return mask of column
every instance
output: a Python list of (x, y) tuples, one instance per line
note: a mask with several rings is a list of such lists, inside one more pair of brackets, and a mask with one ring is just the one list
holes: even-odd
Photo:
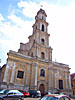
[(28, 64), (27, 69), (26, 81), (25, 85), (28, 86), (29, 85), (29, 81), (30, 69), (30, 64)]
[(36, 91), (37, 87), (37, 63), (33, 63), (35, 64), (32, 64), (32, 68), (31, 79), (31, 89), (35, 89)]
[(50, 49), (50, 60), (52, 60), (52, 51)]
[(53, 72), (51, 68), (49, 68), (49, 85), (48, 83), (49, 87), (48, 85), (49, 89), (49, 90), (53, 88), (53, 74), (52, 76)]
[(46, 51), (46, 60), (48, 60), (48, 48)]
[(10, 83), (14, 83), (15, 73), (16, 64), (15, 61), (12, 67), (12, 73)]
[(65, 88), (68, 89), (67, 80), (67, 73), (65, 71)]
[(38, 56), (40, 59), (40, 49), (39, 46), (37, 52), (38, 50)]
[(8, 77), (9, 67), (9, 62), (7, 62), (7, 63), (4, 76), (3, 82), (6, 82), (7, 84), (8, 79), (9, 75)]
[(34, 48), (33, 56), (36, 57), (36, 45)]
[(69, 73), (69, 88), (72, 89), (71, 86), (71, 78)]
[(57, 78), (55, 73), (55, 88), (57, 88)]
[(35, 69), (35, 87), (37, 87), (37, 64), (36, 62)]
[(35, 78), (34, 69), (34, 64), (32, 64), (32, 68), (31, 77), (31, 84), (30, 88), (33, 89), (34, 85), (34, 76)]

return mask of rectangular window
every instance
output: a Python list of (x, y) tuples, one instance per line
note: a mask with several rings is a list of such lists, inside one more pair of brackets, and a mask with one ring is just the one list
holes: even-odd
[(23, 79), (24, 71), (18, 71), (17, 76), (17, 78), (19, 78)]

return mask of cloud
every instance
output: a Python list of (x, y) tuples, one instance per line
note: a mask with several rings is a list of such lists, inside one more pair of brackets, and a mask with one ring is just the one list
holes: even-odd
[(39, 9), (39, 4), (38, 4), (35, 2), (30, 2), (32, 1), (27, 2), (20, 0), (22, 1), (18, 3), (18, 7), (21, 8), (22, 8), (22, 10), (23, 14), (27, 17), (31, 17), (30, 18), (35, 16), (36, 14), (37, 9)]
[(0, 57), (1, 55), (0, 59), (2, 59), (2, 63), (0, 65), (2, 65), (6, 63), (7, 53), (8, 52), (10, 51), (8, 50), (18, 51), (18, 50), (20, 46), (20, 42), (26, 43), (27, 41), (28, 43), (28, 36), (32, 34), (32, 29), (33, 21), (28, 21), (24, 20), (20, 17), (17, 16), (13, 13), (12, 12), (10, 16), (7, 16), (7, 18), (5, 20), (1, 14), (0, 17), (1, 15), (0, 20), (1, 18), (0, 25), (0, 49), (1, 47), (0, 52)]
[(4, 19), (1, 13), (0, 14), (0, 21), (3, 21)]

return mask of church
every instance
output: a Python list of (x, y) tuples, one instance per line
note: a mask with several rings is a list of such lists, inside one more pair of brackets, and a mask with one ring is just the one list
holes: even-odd
[(33, 26), (32, 25), (33, 31), (32, 35), (28, 37), (29, 41), (26, 43), (20, 43), (20, 47), (17, 52), (11, 50), (7, 53), (8, 57), (7, 60), (6, 67), (2, 84), (1, 85), (2, 88), (14, 89), (25, 90), (39, 90), (43, 94), (47, 93), (49, 90), (49, 92), (53, 92), (57, 90), (61, 90), (60, 91), (65, 93), (66, 94), (71, 94), (71, 84), (70, 73), (70, 69), (68, 65), (66, 64), (61, 63), (52, 61), (52, 50), (53, 50), (49, 44), (49, 40), (50, 34), (48, 34), (48, 25), (49, 25), (47, 21), (46, 20), (47, 16), (46, 12), (42, 9), (40, 9), (37, 13), (35, 17), (35, 22)]

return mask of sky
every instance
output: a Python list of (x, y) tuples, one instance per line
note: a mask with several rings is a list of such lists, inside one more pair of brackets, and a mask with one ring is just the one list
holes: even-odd
[(10, 50), (16, 51), (17, 52), (20, 47), (20, 42), (25, 43), (26, 43), (30, 40), (28, 40), (29, 35), (32, 35), (33, 30), (32, 27), (35, 22), (35, 17), (38, 11), (41, 7), (41, 5), (43, 6), (42, 9), (44, 9), (47, 15), (47, 21), (49, 24), (48, 28), (48, 32), (50, 35), (49, 41), (49, 45), (53, 48), (52, 56), (52, 60), (61, 63), (68, 64), (70, 68), (71, 68), (70, 73), (75, 73), (75, 37), (75, 0), (0, 0), (0, 57), (1, 61), (0, 66), (4, 65), (6, 62), (7, 56), (8, 58), (7, 54), (9, 51)]

